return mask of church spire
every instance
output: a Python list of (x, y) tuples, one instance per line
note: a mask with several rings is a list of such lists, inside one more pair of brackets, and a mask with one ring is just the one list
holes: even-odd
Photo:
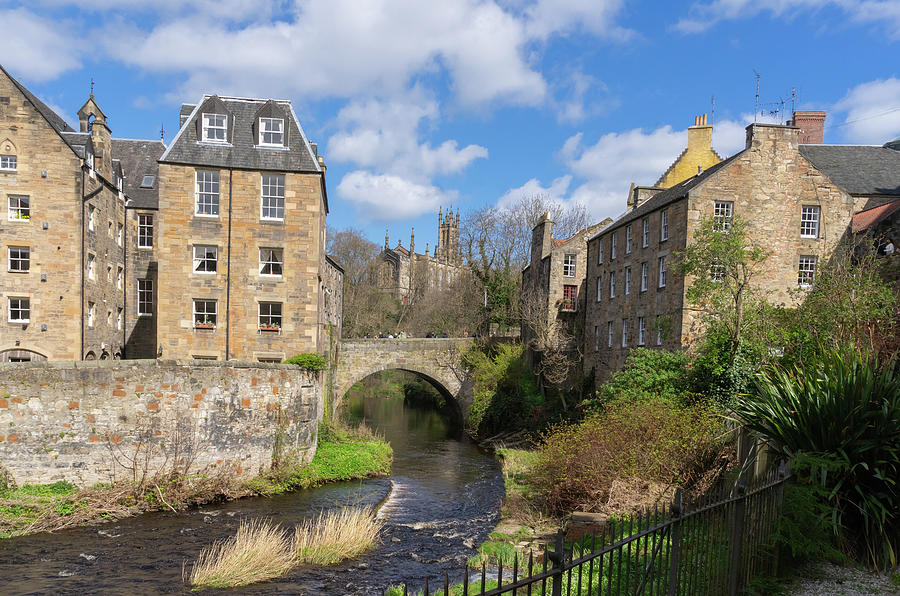
[(386, 228), (385, 237), (385, 242), (384, 247), (385, 249), (389, 249), (389, 233), (387, 229)]

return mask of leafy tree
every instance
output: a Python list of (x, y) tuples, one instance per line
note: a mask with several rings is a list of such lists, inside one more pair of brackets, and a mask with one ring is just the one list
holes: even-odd
[(689, 303), (705, 315), (704, 323), (723, 329), (729, 341), (728, 351), (730, 363), (734, 361), (740, 349), (744, 333), (753, 321), (748, 315), (759, 311), (759, 306), (764, 298), (757, 282), (769, 253), (751, 241), (747, 233), (748, 225), (741, 217), (736, 216), (727, 220), (711, 217), (703, 217), (696, 228), (692, 240), (684, 250), (677, 254), (679, 272), (689, 281), (686, 295)]

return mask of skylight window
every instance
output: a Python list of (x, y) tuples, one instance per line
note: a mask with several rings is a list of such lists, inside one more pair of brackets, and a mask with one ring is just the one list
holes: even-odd
[(142, 180), (141, 185), (140, 183), (140, 188), (152, 188), (155, 181), (155, 176), (151, 175), (145, 175)]

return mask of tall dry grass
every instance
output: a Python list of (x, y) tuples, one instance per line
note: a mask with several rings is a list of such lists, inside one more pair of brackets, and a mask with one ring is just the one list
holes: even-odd
[(370, 508), (348, 507), (343, 509), (323, 512), (316, 518), (304, 522), (296, 526), (293, 542), (294, 553), (298, 562), (320, 565), (330, 565), (346, 559), (355, 557), (374, 546), (383, 523), (373, 517), (373, 513)]
[(250, 521), (242, 521), (235, 535), (203, 549), (193, 566), (188, 580), (190, 584), (198, 588), (222, 588), (242, 586), (279, 577), (296, 565), (290, 541), (280, 527), (267, 520), (257, 519)]

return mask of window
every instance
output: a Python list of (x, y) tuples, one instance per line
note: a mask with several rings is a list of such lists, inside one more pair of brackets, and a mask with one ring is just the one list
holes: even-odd
[(153, 298), (153, 281), (150, 279), (138, 279), (138, 316), (152, 316)]
[(281, 276), (283, 269), (283, 250), (272, 248), (261, 248), (259, 251), (259, 271), (260, 275), (273, 276)]
[(284, 146), (284, 120), (276, 118), (260, 118), (259, 123), (259, 145), (273, 145)]
[(8, 268), (9, 272), (26, 273), (30, 270), (30, 247), (8, 247)]
[(710, 268), (710, 280), (714, 282), (722, 282), (725, 278), (726, 273), (727, 269), (726, 265), (721, 263), (713, 263)]
[(120, 265), (117, 269), (117, 275), (116, 279), (117, 289), (121, 290), (123, 289), (124, 281), (123, 269)]
[(661, 347), (662, 343), (662, 327), (659, 316), (657, 316), (655, 325), (656, 327), (656, 345)]
[(603, 243), (602, 239), (597, 240), (598, 252), (598, 258), (597, 263), (598, 265), (602, 264), (603, 260)]
[(616, 256), (617, 232), (613, 232), (611, 235), (610, 244), (610, 260), (615, 260)]
[(283, 175), (262, 175), (261, 219), (284, 220), (285, 177)]
[(611, 299), (615, 298), (615, 278), (616, 274), (614, 270), (609, 273), (609, 298)]
[(646, 249), (649, 245), (649, 218), (644, 218), (642, 221), (642, 247)]
[(96, 210), (93, 205), (88, 205), (88, 231), (94, 231), (95, 212)]
[(227, 115), (214, 113), (210, 114), (204, 113), (202, 116), (202, 141), (226, 143)]
[(597, 302), (600, 302), (602, 298), (602, 276), (598, 276), (596, 284), (597, 294)]
[(622, 324), (622, 342), (621, 344), (623, 348), (628, 346), (628, 323), (627, 319), (623, 319)]
[(117, 243), (119, 247), (123, 246), (124, 232), (124, 226), (121, 224), (117, 224)]
[(112, 311), (108, 311), (107, 314), (107, 326), (110, 327), (112, 326)]
[(817, 261), (817, 257), (813, 256), (801, 256), (799, 260), (798, 277), (798, 285), (802, 288), (807, 288), (811, 287), (815, 279), (815, 273)]
[(609, 322), (608, 323), (608, 347), (612, 347), (613, 345), (614, 333), (613, 326), (613, 322), (611, 321)]
[(658, 287), (663, 289), (666, 285), (666, 258), (667, 257), (663, 256), (658, 258)]
[(804, 238), (818, 238), (819, 232), (820, 206), (802, 206), (801, 211), (801, 223), (800, 236)]
[(216, 273), (217, 269), (217, 246), (194, 245), (193, 250), (193, 271), (196, 273)]
[(600, 337), (600, 335), (599, 326), (594, 326), (594, 352), (599, 351)]
[(26, 196), (8, 196), (8, 221), (30, 221), (30, 198)]
[(30, 320), (30, 298), (9, 297), (8, 302), (8, 321), (12, 323), (28, 323)]
[(638, 337), (638, 345), (642, 346), (645, 345), (646, 329), (646, 323), (644, 317), (638, 317), (639, 336)]
[(196, 175), (196, 215), (217, 217), (219, 213), (219, 194), (220, 190), (219, 177), (219, 171), (215, 170), (197, 170)]
[(108, 237), (111, 238), (113, 237), (113, 225), (111, 221), (108, 221)]
[(660, 242), (668, 240), (668, 215), (667, 210), (662, 210), (660, 213)]
[(625, 276), (624, 283), (624, 295), (630, 295), (631, 275), (631, 267), (626, 267), (624, 271)]
[(94, 165), (94, 155), (90, 150), (86, 150), (85, 162), (90, 169), (90, 174), (93, 179)]
[(193, 312), (194, 328), (214, 329), (216, 327), (217, 313), (217, 300), (193, 299)]
[(563, 271), (563, 275), (566, 277), (575, 277), (576, 273), (576, 269), (577, 255), (573, 254), (564, 254)]
[(282, 324), (282, 303), (278, 302), (259, 302), (259, 331), (280, 331)]
[(717, 231), (726, 231), (730, 229), (732, 223), (733, 211), (733, 202), (729, 201), (716, 201), (714, 205), (714, 226)]
[(630, 254), (632, 247), (632, 227), (630, 224), (626, 229), (626, 237), (625, 250), (625, 254)]
[(119, 307), (117, 309), (117, 329), (121, 331), (123, 328), (123, 308)]
[(577, 286), (573, 285), (563, 285), (563, 297), (562, 308), (563, 310), (574, 311), (576, 308)]
[(648, 263), (644, 261), (641, 265), (641, 270), (640, 291), (643, 292), (648, 289)]
[(112, 266), (108, 264), (107, 269), (107, 282), (112, 282)]
[(142, 215), (144, 214), (138, 216), (138, 248), (153, 248), (153, 215)]
[(94, 255), (89, 253), (87, 261), (88, 277), (91, 281), (95, 279), (95, 262), (96, 260)]
[(88, 305), (87, 320), (87, 324), (89, 328), (94, 326), (95, 302), (89, 302)]
[(151, 175), (145, 175), (142, 177), (142, 181), (139, 187), (147, 189), (153, 188), (153, 185), (155, 181), (155, 176)]
[(11, 171), (15, 171), (17, 168), (17, 156), (13, 155), (0, 155), (0, 170)]

